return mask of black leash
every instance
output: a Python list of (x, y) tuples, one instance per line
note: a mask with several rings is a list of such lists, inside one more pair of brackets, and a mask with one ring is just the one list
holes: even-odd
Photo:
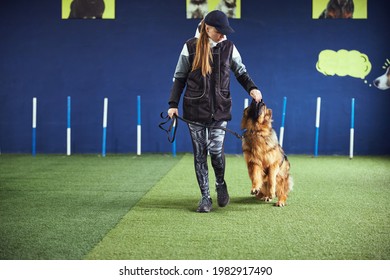
[[(178, 122), (177, 124), (176, 118), (176, 114), (173, 118), (167, 130), (163, 126), (171, 120), (168, 115), (164, 116), (164, 112), (161, 112), (160, 114), (160, 118), (162, 119), (166, 119), (166, 121), (164, 121), (159, 124), (159, 128), (166, 132), (168, 137), (168, 141), (172, 144), (175, 140), (177, 128)], [(173, 134), (171, 139), (171, 133), (173, 127), (174, 129)]]
[[(160, 117), (165, 120), (159, 124), (159, 128), (163, 130), (167, 133), (169, 142), (172, 143), (175, 141), (176, 133), (178, 125), (178, 119), (188, 124), (190, 124), (206, 128), (212, 128), (221, 129), (232, 134), (238, 138), (238, 139), (242, 140), (243, 136), (227, 128), (219, 126), (215, 126), (207, 125), (192, 121), (188, 120), (176, 115), (174, 115), (172, 119), (167, 116), (169, 115), (164, 116), (164, 112), (161, 112)], [(167, 130), (163, 126), (169, 122), (171, 119), (172, 120)], [(173, 128), (173, 132), (172, 134), (172, 130)]]

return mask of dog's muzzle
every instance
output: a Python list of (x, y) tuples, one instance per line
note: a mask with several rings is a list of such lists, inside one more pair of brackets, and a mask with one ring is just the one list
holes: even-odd
[(256, 121), (261, 114), (265, 106), (265, 104), (262, 99), (258, 104), (253, 98), (249, 108), (248, 116), (254, 121)]

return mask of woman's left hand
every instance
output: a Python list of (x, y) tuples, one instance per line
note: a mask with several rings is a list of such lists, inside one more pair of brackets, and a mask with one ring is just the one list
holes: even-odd
[(257, 102), (255, 103), (259, 103), (262, 99), (262, 92), (261, 94), (260, 90), (256, 89), (252, 89), (250, 92), (250, 96)]

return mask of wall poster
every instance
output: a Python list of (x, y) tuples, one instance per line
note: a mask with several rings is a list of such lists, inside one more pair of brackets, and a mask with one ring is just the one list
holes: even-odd
[(62, 14), (61, 18), (64, 19), (115, 19), (115, 0), (62, 0)]
[(312, 18), (315, 19), (367, 19), (367, 0), (312, 0)]
[(234, 18), (238, 19), (241, 18), (241, 0), (186, 0), (186, 19), (199, 19), (204, 18), (206, 14), (210, 11), (217, 10), (223, 11), (229, 18)]

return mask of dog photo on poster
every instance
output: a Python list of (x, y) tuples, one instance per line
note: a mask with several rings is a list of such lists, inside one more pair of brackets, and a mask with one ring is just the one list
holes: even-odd
[(115, 19), (115, 0), (62, 0), (62, 19)]
[(367, 19), (367, 0), (313, 0), (312, 5), (312, 18), (315, 19)]
[(218, 10), (222, 11), (230, 18), (234, 18), (238, 19), (241, 18), (241, 0), (186, 0), (186, 19), (199, 19), (204, 18), (209, 11)]
[(390, 89), (390, 59), (386, 59), (386, 60), (382, 68), (385, 69), (385, 73), (374, 80), (373, 83), (377, 88), (381, 90), (385, 90)]

